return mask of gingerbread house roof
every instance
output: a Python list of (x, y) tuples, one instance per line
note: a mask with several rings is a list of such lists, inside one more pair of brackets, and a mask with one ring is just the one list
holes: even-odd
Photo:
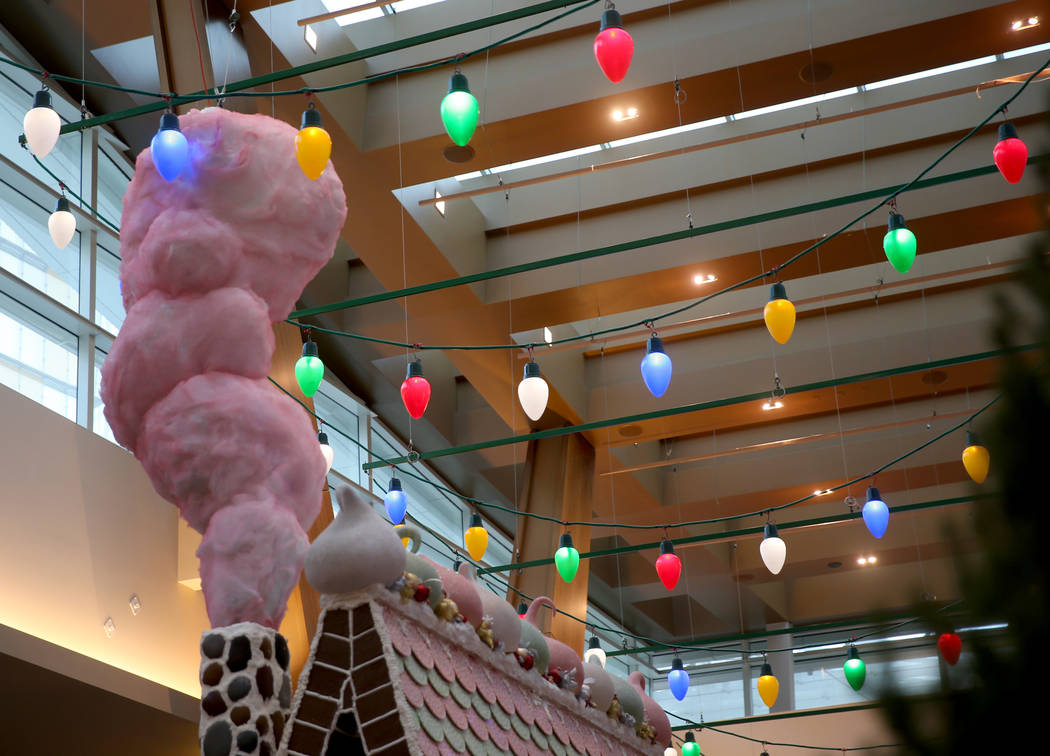
[(469, 625), (441, 621), (423, 603), (402, 603), (397, 594), (379, 589), (351, 596), (323, 596), (320, 623), (292, 705), (292, 714), (279, 753), (288, 756), (340, 756), (352, 754), (382, 754), (386, 756), (447, 756), (453, 754), (535, 756), (552, 753), (556, 756), (657, 756), (663, 749), (639, 738), (632, 728), (606, 716), (532, 672), (524, 672), (511, 655), (493, 651), (482, 643)]

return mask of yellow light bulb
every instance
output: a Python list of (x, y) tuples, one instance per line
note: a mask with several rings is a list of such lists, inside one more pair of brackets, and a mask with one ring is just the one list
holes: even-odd
[(760, 697), (767, 707), (772, 708), (777, 700), (779, 689), (779, 681), (772, 673), (771, 666), (767, 663), (763, 663), (761, 670), (762, 674), (757, 681), (757, 687)]
[(781, 344), (786, 344), (792, 335), (796, 319), (796, 310), (794, 305), (787, 299), (785, 287), (780, 283), (775, 283), (771, 288), (771, 296), (764, 309), (764, 318), (767, 328), (774, 340)]
[(471, 515), (471, 526), (465, 531), (464, 540), (468, 553), (474, 561), (480, 561), (486, 552), (489, 539), (489, 535), (486, 529), (484, 528), (479, 514), (475, 513)]
[(320, 113), (311, 104), (303, 114), (301, 128), (296, 136), (295, 143), (296, 157), (300, 167), (306, 176), (312, 180), (318, 179), (325, 170), (331, 154), (332, 142), (329, 134), (321, 125)]
[(977, 484), (983, 483), (988, 474), (990, 462), (990, 456), (987, 448), (982, 445), (975, 434), (967, 433), (967, 446), (962, 453), (962, 460), (969, 477)]
[[(409, 547), (411, 540), (409, 537), (401, 537), (401, 541), (403, 545), (403, 547), (407, 550)], [(399, 531), (405, 526), (401, 525), (398, 525), (394, 527), (395, 531)], [(400, 536), (400, 533), (397, 534)]]

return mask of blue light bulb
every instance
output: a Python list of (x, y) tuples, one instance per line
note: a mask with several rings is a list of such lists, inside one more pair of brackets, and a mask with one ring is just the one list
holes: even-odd
[(161, 118), (160, 128), (151, 141), (151, 153), (154, 164), (157, 170), (166, 181), (173, 181), (183, 172), (189, 161), (189, 146), (186, 138), (179, 129), (178, 117), (173, 113), (164, 113)]
[(394, 525), (398, 525), (404, 520), (407, 510), (407, 498), (402, 488), (401, 482), (398, 478), (392, 477), (390, 483), (388, 490), (384, 498), (384, 504), (389, 518)]
[(649, 338), (647, 345), (647, 353), (641, 363), (641, 373), (646, 386), (655, 397), (659, 398), (667, 391), (672, 375), (672, 361), (664, 351), (661, 339), (654, 335)]
[(888, 507), (882, 500), (877, 488), (869, 487), (867, 493), (867, 500), (863, 508), (862, 513), (865, 524), (875, 538), (882, 538), (887, 530), (890, 512)]
[(668, 686), (674, 697), (679, 701), (683, 701), (688, 692), (689, 686), (689, 675), (684, 669), (683, 663), (680, 658), (675, 657), (672, 664), (672, 669), (668, 675)]

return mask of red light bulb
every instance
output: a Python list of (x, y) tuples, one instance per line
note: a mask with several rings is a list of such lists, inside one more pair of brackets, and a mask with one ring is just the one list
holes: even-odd
[(596, 59), (603, 72), (612, 83), (618, 83), (624, 78), (631, 64), (633, 53), (633, 39), (623, 27), (620, 14), (613, 9), (603, 11), (600, 30), (595, 39), (593, 48)]
[(400, 390), (402, 399), (407, 411), (413, 419), (419, 419), (425, 413), (431, 394), (431, 386), (429, 382), (423, 375), (422, 364), (420, 360), (415, 360), (409, 363), (406, 377), (401, 386)]
[(999, 128), (999, 140), (993, 150), (993, 158), (997, 167), (1005, 179), (1010, 183), (1015, 184), (1019, 182), (1023, 176), (1028, 157), (1028, 150), (1026, 145), (1018, 136), (1016, 129), (1012, 123), (1004, 123)]
[(958, 662), (961, 652), (961, 640), (958, 635), (953, 632), (949, 632), (941, 635), (938, 640), (937, 645), (942, 656), (948, 664), (953, 666)]
[(658, 575), (664, 586), (669, 590), (673, 590), (676, 586), (680, 576), (682, 568), (681, 560), (674, 552), (673, 545), (670, 540), (665, 539), (661, 542), (660, 549), (660, 555), (657, 559), (655, 564)]

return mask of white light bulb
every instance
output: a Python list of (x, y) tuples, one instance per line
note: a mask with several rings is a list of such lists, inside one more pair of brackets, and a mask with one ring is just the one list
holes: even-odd
[(323, 432), (319, 432), (318, 437), (319, 447), (322, 455), (325, 461), (326, 467), (325, 474), (327, 475), (331, 470), (334, 460), (334, 451), (328, 442), (327, 435)]
[(76, 230), (76, 218), (69, 209), (68, 200), (64, 197), (60, 197), (56, 205), (56, 209), (50, 216), (48, 220), (48, 227), (49, 233), (56, 247), (63, 249), (71, 242)]
[(549, 396), (549, 387), (546, 381), (541, 377), (538, 364), (530, 360), (525, 366), (523, 380), (519, 383), (517, 391), (520, 403), (527, 416), (534, 421), (539, 420), (546, 408)]
[(592, 648), (585, 651), (584, 660), (587, 663), (594, 663), (599, 664), (603, 669), (606, 666), (607, 656), (605, 651), (599, 647), (600, 648)]
[(24, 117), (23, 128), (27, 146), (36, 157), (42, 158), (48, 155), (56, 145), (60, 134), (61, 121), (57, 112), (52, 108), (50, 94), (47, 90), (39, 90), (34, 97), (33, 108), (28, 111)]
[(779, 574), (786, 560), (786, 544), (779, 536), (775, 524), (767, 523), (765, 527), (765, 536), (760, 545), (760, 554), (764, 564), (773, 575)]
[(677, 756), (677, 751), (672, 747), (667, 747), (664, 752), (664, 756)]

